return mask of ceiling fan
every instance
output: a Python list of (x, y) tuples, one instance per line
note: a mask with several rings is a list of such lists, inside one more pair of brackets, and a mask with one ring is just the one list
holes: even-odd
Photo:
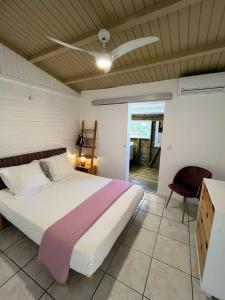
[(51, 37), (48, 37), (50, 40), (65, 47), (87, 53), (95, 58), (96, 63), (99, 69), (103, 70), (106, 73), (110, 71), (113, 61), (124, 55), (129, 52), (134, 50), (145, 45), (153, 43), (158, 41), (160, 39), (157, 37), (146, 37), (135, 39), (123, 44), (120, 46), (114, 49), (110, 52), (106, 51), (105, 47), (107, 42), (110, 40), (110, 32), (106, 29), (101, 29), (98, 33), (98, 37), (103, 47), (102, 51), (96, 51), (83, 49), (61, 41)]

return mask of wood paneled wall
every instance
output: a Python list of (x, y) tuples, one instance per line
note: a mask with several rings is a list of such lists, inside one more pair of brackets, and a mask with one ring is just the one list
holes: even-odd
[(46, 73), (32, 65), (24, 59), (7, 48), (1, 45), (0, 64), (0, 69), (3, 75), (0, 78), (0, 157), (16, 154), (53, 148), (59, 146), (73, 147), (75, 139), (79, 131), (79, 103), (75, 93)]
[(66, 95), (70, 95), (75, 97), (78, 96), (76, 92), (65, 85), (44, 71), (34, 65), (16, 53), (0, 43), (0, 75), (9, 78), (18, 80), (25, 83), (39, 87), (48, 89), (62, 93)]

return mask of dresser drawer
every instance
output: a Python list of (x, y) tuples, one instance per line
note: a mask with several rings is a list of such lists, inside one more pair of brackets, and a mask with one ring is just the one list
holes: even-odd
[(204, 269), (205, 259), (205, 253), (204, 253), (201, 240), (202, 240), (201, 233), (199, 228), (197, 224), (196, 231), (197, 246), (198, 250), (198, 258), (200, 273), (202, 279), (202, 277)]
[(196, 231), (197, 243), (199, 259), (199, 263), (201, 276), (202, 277), (204, 270), (205, 263), (207, 256), (208, 248), (210, 239), (214, 216), (214, 207), (211, 201), (210, 196), (207, 189), (205, 185), (203, 184), (202, 192), (201, 195), (201, 199), (198, 212), (197, 224)]
[(200, 221), (202, 224), (205, 235), (209, 241), (210, 238), (212, 225), (213, 223), (214, 214), (211, 213), (208, 208), (204, 200), (203, 200), (199, 209), (199, 213)]
[(196, 232), (197, 241), (199, 260), (200, 269), (201, 277), (204, 271), (205, 262), (207, 255), (209, 240), (206, 234), (203, 222), (203, 218), (201, 214), (201, 211), (199, 211), (197, 223)]
[(204, 202), (207, 212), (207, 219), (208, 217), (210, 221), (213, 222), (214, 212), (215, 211), (214, 206), (212, 202), (208, 191), (206, 187), (205, 188)]
[(196, 241), (201, 289), (202, 291), (216, 299), (225, 299), (225, 257), (224, 253), (225, 245), (225, 181), (220, 181), (212, 179), (204, 179), (202, 187), (201, 196), (198, 212), (196, 230)]

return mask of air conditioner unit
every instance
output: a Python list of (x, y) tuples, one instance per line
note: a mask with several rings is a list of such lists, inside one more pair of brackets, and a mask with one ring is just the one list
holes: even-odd
[(219, 72), (221, 73), (216, 73), (201, 75), (186, 77), (180, 78), (179, 80), (178, 95), (185, 95), (202, 94), (206, 94), (216, 92), (225, 92), (225, 72)]

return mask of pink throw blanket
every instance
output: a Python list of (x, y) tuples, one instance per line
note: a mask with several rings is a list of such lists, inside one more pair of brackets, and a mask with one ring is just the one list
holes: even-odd
[(71, 255), (74, 247), (76, 243), (81, 237), (98, 219), (131, 185), (130, 183), (118, 180), (113, 180), (96, 192), (78, 206), (47, 229), (44, 233), (38, 255), (38, 261), (46, 267), (49, 272), (58, 283), (64, 283), (67, 281), (69, 272)]

